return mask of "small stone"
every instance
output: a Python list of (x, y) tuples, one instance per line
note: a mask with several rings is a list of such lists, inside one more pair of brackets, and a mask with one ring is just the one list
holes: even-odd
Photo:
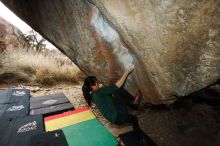
[(39, 89), (41, 88), (37, 87), (33, 89), (32, 92), (34, 92), (34, 93), (41, 90)]

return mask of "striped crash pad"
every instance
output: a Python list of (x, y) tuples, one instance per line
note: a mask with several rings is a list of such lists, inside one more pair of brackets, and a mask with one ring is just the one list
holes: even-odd
[(114, 136), (96, 119), (90, 119), (92, 120), (85, 121), (62, 129), (69, 145), (70, 146), (114, 146), (118, 145), (118, 143)]
[(86, 107), (87, 108), (83, 108), (72, 111), (67, 112), (60, 114), (55, 115), (47, 117), (44, 118), (45, 123), (45, 127), (46, 131), (51, 131), (63, 128), (78, 123), (92, 119), (96, 118), (95, 117), (93, 113)]
[(84, 146), (115, 146), (118, 144), (117, 141), (111, 133), (97, 120), (92, 112), (87, 107), (68, 112), (44, 118), (46, 131), (50, 131), (58, 129), (62, 129), (69, 145), (70, 146), (77, 146), (75, 145)]
[(42, 116), (38, 115), (39, 116), (29, 116), (12, 120), (9, 124), (9, 128), (8, 128), (6, 133), (4, 136), (2, 145), (5, 146), (29, 146), (30, 140), (31, 137), (37, 134), (43, 133), (44, 129), (43, 120)]

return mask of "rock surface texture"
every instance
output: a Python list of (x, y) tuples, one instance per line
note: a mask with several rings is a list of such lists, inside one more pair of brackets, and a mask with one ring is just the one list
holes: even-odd
[(146, 100), (154, 104), (167, 103), (174, 100), (176, 96), (185, 96), (192, 92), (196, 91), (216, 82), (220, 77), (220, 0), (196, 0), (192, 1), (186, 0), (62, 0), (47, 0), (2, 0), (2, 2), (37, 31), (56, 46), (74, 62), (83, 71), (88, 75), (95, 75), (103, 84), (108, 85), (116, 81), (121, 75), (123, 71), (130, 63), (134, 63), (136, 69), (128, 79), (125, 86), (132, 94), (140, 89)]

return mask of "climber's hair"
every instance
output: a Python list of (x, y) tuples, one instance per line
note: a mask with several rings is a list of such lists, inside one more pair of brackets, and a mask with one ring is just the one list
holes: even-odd
[(90, 107), (91, 105), (91, 97), (92, 99), (91, 94), (91, 86), (95, 85), (98, 81), (96, 77), (94, 76), (88, 76), (85, 80), (83, 86), (82, 85), (82, 90), (84, 97), (87, 102)]

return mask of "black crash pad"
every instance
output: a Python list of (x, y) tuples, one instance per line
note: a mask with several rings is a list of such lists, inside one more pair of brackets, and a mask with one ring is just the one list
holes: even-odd
[(65, 104), (60, 104), (52, 106), (42, 108), (36, 109), (34, 109), (30, 110), (30, 115), (41, 115), (41, 114), (45, 116), (48, 116), (53, 114), (57, 114), (71, 110), (74, 110), (74, 108), (72, 104), (70, 103), (63, 103)]
[(19, 102), (17, 103), (7, 104), (1, 105), (2, 107), (2, 112), (3, 112), (0, 117), (2, 118), (9, 119), (13, 119), (26, 116), (29, 114), (29, 102)]
[(55, 131), (49, 132), (41, 134), (36, 135), (32, 137), (29, 145), (32, 146), (68, 146), (68, 144), (64, 134), (62, 130), (57, 130)]
[(8, 89), (6, 90), (0, 90), (0, 104), (8, 103), (10, 99), (10, 96), (8, 95), (10, 90)]
[(1, 90), (0, 93), (0, 104), (7, 104), (21, 102), (21, 101), (25, 102), (29, 102), (30, 96), (30, 90), (26, 89), (9, 89), (5, 90)]
[(30, 98), (30, 90), (28, 89), (9, 89), (11, 90), (10, 97), (11, 95), (9, 103), (14, 103), (22, 101), (23, 102), (29, 102)]
[(134, 131), (130, 131), (132, 132), (123, 133), (125, 134), (120, 134), (119, 137), (123, 142), (125, 146), (156, 146), (156, 145), (143, 131), (141, 135)]
[(52, 94), (43, 96), (33, 97), (30, 99), (30, 109), (35, 109), (51, 106), (65, 103), (69, 103), (69, 101), (67, 97), (66, 97), (64, 93), (61, 92), (61, 93)]
[(8, 130), (10, 122), (10, 120), (6, 119), (0, 119), (0, 145), (3, 144), (4, 140), (4, 137), (6, 133)]
[(4, 104), (0, 104), (0, 117), (1, 117), (6, 109), (7, 106)]
[(37, 115), (39, 116), (29, 116), (12, 120), (9, 125), (9, 127), (6, 134), (5, 133), (3, 145), (6, 146), (29, 146), (30, 140), (32, 136), (39, 134), (44, 132), (44, 126), (43, 119), (41, 115)]

